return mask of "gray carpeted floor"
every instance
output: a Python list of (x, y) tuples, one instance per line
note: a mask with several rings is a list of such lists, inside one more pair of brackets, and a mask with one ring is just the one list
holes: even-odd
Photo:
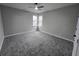
[(65, 40), (63, 39), (58, 38), (44, 33), (40, 32), (29, 32), (31, 33), (20, 34), (22, 35), (17, 35), (5, 38), (4, 40), (0, 54), (2, 56), (71, 56), (72, 55), (73, 43)]

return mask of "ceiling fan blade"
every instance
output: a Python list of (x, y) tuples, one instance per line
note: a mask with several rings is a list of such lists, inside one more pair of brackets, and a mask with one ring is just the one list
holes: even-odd
[(38, 6), (38, 8), (43, 8), (45, 6)]

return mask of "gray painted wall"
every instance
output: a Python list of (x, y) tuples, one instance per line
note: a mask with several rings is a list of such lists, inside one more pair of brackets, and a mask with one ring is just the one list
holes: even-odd
[(1, 49), (4, 38), (3, 27), (1, 14), (1, 7), (0, 10), (0, 51)]
[(7, 7), (3, 7), (2, 10), (3, 23), (4, 27), (4, 31), (5, 37), (7, 35), (19, 33), (23, 32), (27, 32), (31, 30), (32, 30), (32, 13), (27, 12), (20, 10), (12, 8)]
[(71, 39), (72, 41), (73, 37), (73, 33), (74, 35), (76, 28), (76, 23), (77, 25), (76, 21), (77, 23), (77, 19), (79, 7), (78, 5), (73, 5), (75, 6), (70, 6), (58, 9), (53, 11), (48, 11), (50, 12), (43, 13), (43, 25), (41, 29), (42, 30), (52, 34), (66, 38)]

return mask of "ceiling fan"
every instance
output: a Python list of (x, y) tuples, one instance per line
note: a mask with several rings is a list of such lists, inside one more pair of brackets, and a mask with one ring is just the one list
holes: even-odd
[(45, 7), (44, 6), (38, 3), (34, 3), (33, 6), (29, 7), (34, 9), (37, 10), (41, 10)]

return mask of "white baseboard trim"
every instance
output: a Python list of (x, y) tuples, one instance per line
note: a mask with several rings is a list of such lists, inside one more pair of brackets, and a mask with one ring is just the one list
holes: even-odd
[[(53, 34), (49, 33), (45, 31), (41, 31), (41, 32), (46, 33), (53, 36), (63, 39), (67, 40), (68, 41), (74, 42), (74, 40), (69, 40), (71, 39), (66, 38)], [(26, 32), (23, 32), (12, 34), (4, 36), (4, 38), (16, 35), (18, 35), (26, 33), (32, 32), (34, 31), (30, 31)]]
[(3, 35), (3, 38), (0, 39), (3, 39), (1, 42), (3, 42), (1, 43), (0, 44), (0, 52), (2, 48), (2, 47), (4, 39), (4, 37)]
[(26, 31), (28, 32), (23, 32), (12, 34), (4, 36), (4, 38), (6, 38), (11, 36), (18, 35), (26, 33), (32, 32), (34, 31)]
[(49, 34), (49, 35), (57, 37), (68, 41), (73, 42), (75, 41), (73, 40), (71, 40), (67, 38), (60, 36), (53, 34), (49, 33), (45, 31), (41, 31), (41, 32)]

